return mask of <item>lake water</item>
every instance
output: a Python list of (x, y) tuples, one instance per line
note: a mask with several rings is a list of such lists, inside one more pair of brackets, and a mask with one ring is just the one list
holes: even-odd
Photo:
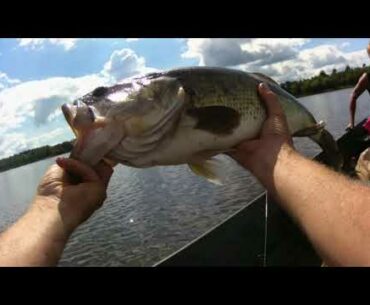
[[(150, 266), (169, 255), (243, 207), (263, 191), (262, 186), (250, 174), (226, 157), (221, 157), (228, 165), (228, 183), (223, 186), (216, 186), (207, 182), (191, 173), (187, 166), (159, 167), (148, 169), (136, 169), (117, 166), (108, 190), (108, 197), (103, 207), (75, 231), (67, 245), (59, 265), (64, 266)], [(0, 230), (2, 231), (24, 213), (33, 198), (39, 180), (49, 165), (53, 164), (55, 157), (0, 173)], [(351, 88), (302, 98), (300, 100), (314, 115), (319, 120), (324, 120), (327, 124), (327, 128), (336, 139), (342, 135), (349, 119), (348, 104)], [(319, 147), (308, 139), (295, 139), (296, 148), (306, 155), (312, 157), (320, 151)], [(370, 114), (370, 97), (366, 94), (358, 99), (356, 122)]]

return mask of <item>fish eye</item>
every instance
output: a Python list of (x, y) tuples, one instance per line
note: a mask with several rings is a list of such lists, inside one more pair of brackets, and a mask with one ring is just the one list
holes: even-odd
[(99, 87), (95, 89), (92, 93), (93, 97), (101, 97), (105, 95), (107, 93), (108, 89), (109, 88), (103, 87)]

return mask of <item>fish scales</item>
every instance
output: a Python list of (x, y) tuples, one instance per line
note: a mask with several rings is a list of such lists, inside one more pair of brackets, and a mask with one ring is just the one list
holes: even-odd
[(289, 129), (293, 136), (307, 136), (320, 146), (333, 162), (333, 167), (340, 167), (341, 157), (333, 137), (325, 128), (322, 122), (318, 123), (310, 112), (293, 96), (284, 90), (272, 79), (262, 74), (222, 68), (194, 67), (153, 73), (130, 79), (110, 87), (101, 87), (82, 97), (72, 105), (64, 104), (62, 109), (67, 121), (76, 135), (77, 140), (71, 156), (93, 166), (104, 158), (111, 163), (121, 163), (128, 166), (144, 168), (159, 165), (175, 165), (187, 163), (193, 172), (215, 183), (220, 183), (219, 177), (222, 170), (213, 157), (218, 154), (227, 152), (243, 140), (256, 138), (266, 118), (266, 108), (258, 97), (257, 88), (259, 83), (266, 82), (276, 94), (286, 116)]

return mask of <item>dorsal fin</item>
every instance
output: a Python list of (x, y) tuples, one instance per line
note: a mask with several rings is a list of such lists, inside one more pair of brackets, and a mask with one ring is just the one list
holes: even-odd
[(256, 72), (252, 73), (250, 73), (260, 80), (268, 83), (271, 82), (276, 85), (279, 85), (276, 81), (269, 77), (261, 73)]

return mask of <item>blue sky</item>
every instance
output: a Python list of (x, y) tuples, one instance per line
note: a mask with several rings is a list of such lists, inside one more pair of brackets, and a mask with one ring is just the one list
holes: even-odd
[(114, 50), (128, 48), (135, 50), (136, 54), (144, 56), (148, 66), (152, 66), (161, 69), (168, 69), (176, 66), (197, 65), (197, 59), (185, 59), (181, 57), (181, 50), (185, 47), (183, 42), (179, 39), (140, 39), (137, 41), (127, 42), (126, 39), (86, 39), (77, 42), (76, 46), (67, 51), (59, 45), (47, 44), (40, 49), (34, 49), (30, 47), (19, 46), (19, 41), (12, 39), (0, 39), (0, 52), (2, 53), (0, 63), (0, 71), (6, 72), (8, 76), (24, 81), (39, 79), (56, 76), (63, 76), (76, 77), (94, 73), (102, 69), (103, 66)]
[(48, 144), (52, 145), (74, 138), (60, 111), (60, 105), (82, 95), (101, 85), (109, 85), (131, 76), (157, 70), (171, 69), (175, 67), (204, 65), (229, 67), (254, 72), (261, 72), (279, 81), (294, 80), (313, 76), (323, 70), (330, 72), (334, 67), (338, 70), (344, 69), (347, 64), (351, 66), (360, 66), (364, 63), (369, 64), (365, 49), (369, 42), (369, 38), (359, 39), (302, 39), (298, 38), (288, 39), (251, 39), (245, 38), (231, 39), (122, 39), (0, 39), (0, 158), (28, 149)]

